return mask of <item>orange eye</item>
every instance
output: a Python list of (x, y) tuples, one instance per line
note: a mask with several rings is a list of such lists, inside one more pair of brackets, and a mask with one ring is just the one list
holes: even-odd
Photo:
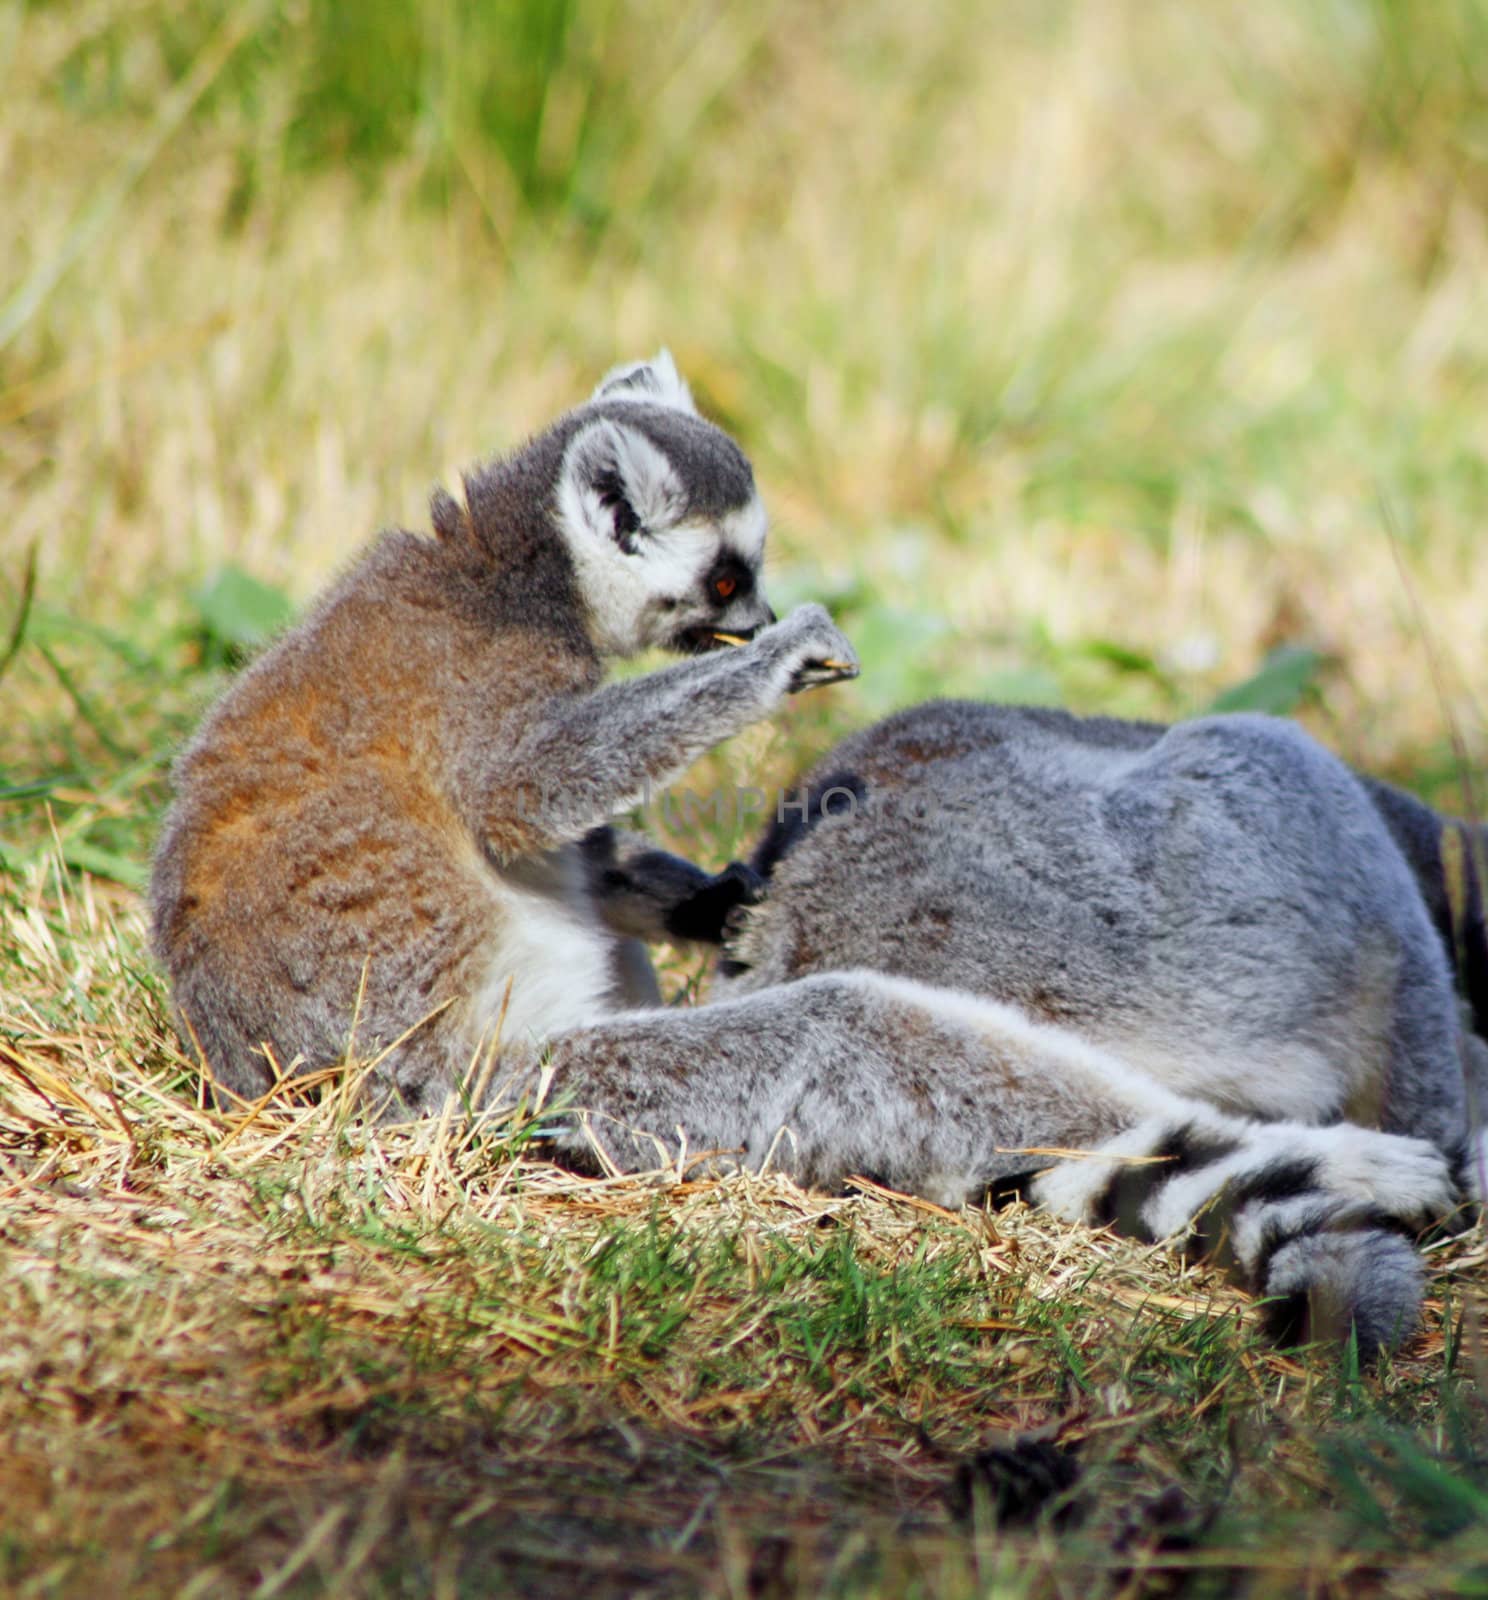
[(714, 591), (718, 598), (726, 600), (734, 593), (737, 587), (737, 580), (729, 575), (715, 580), (713, 585)]

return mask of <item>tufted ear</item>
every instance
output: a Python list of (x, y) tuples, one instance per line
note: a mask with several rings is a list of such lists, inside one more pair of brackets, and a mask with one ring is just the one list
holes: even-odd
[(467, 509), (440, 485), (431, 492), (430, 505), (431, 522), (436, 535), (443, 540), (453, 540), (462, 535), (468, 535), (471, 529)]
[(557, 502), (560, 518), (571, 533), (614, 542), (625, 554), (635, 554), (644, 538), (673, 524), (686, 506), (682, 485), (669, 461), (653, 443), (640, 431), (609, 420), (598, 420), (580, 429), (567, 445), (559, 475)]
[(633, 400), (669, 406), (693, 415), (697, 414), (690, 390), (678, 372), (670, 352), (663, 347), (651, 361), (640, 361), (617, 366), (607, 373), (593, 394), (592, 399)]

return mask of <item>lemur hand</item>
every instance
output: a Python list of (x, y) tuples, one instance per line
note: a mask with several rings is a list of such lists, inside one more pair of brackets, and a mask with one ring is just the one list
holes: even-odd
[(744, 863), (736, 861), (730, 863), (695, 893), (671, 909), (666, 920), (666, 929), (674, 938), (721, 945), (735, 912), (741, 907), (759, 903), (765, 897), (765, 885), (760, 876)]
[(861, 670), (855, 650), (821, 605), (809, 602), (798, 607), (782, 622), (767, 630), (760, 637), (761, 644), (767, 642), (777, 650), (790, 668), (787, 693), (855, 678)]

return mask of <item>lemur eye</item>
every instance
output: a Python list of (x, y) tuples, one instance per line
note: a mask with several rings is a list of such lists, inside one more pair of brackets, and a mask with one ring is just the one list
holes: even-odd
[(714, 605), (723, 605), (734, 597), (742, 598), (752, 593), (754, 585), (751, 570), (734, 554), (725, 552), (706, 574), (704, 592)]

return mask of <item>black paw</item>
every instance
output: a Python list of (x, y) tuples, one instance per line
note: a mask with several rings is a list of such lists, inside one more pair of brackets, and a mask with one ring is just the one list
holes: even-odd
[(673, 938), (686, 941), (719, 944), (723, 942), (731, 920), (739, 909), (759, 903), (765, 897), (765, 883), (759, 875), (743, 862), (731, 863), (691, 895), (672, 907), (665, 920), (666, 932)]

